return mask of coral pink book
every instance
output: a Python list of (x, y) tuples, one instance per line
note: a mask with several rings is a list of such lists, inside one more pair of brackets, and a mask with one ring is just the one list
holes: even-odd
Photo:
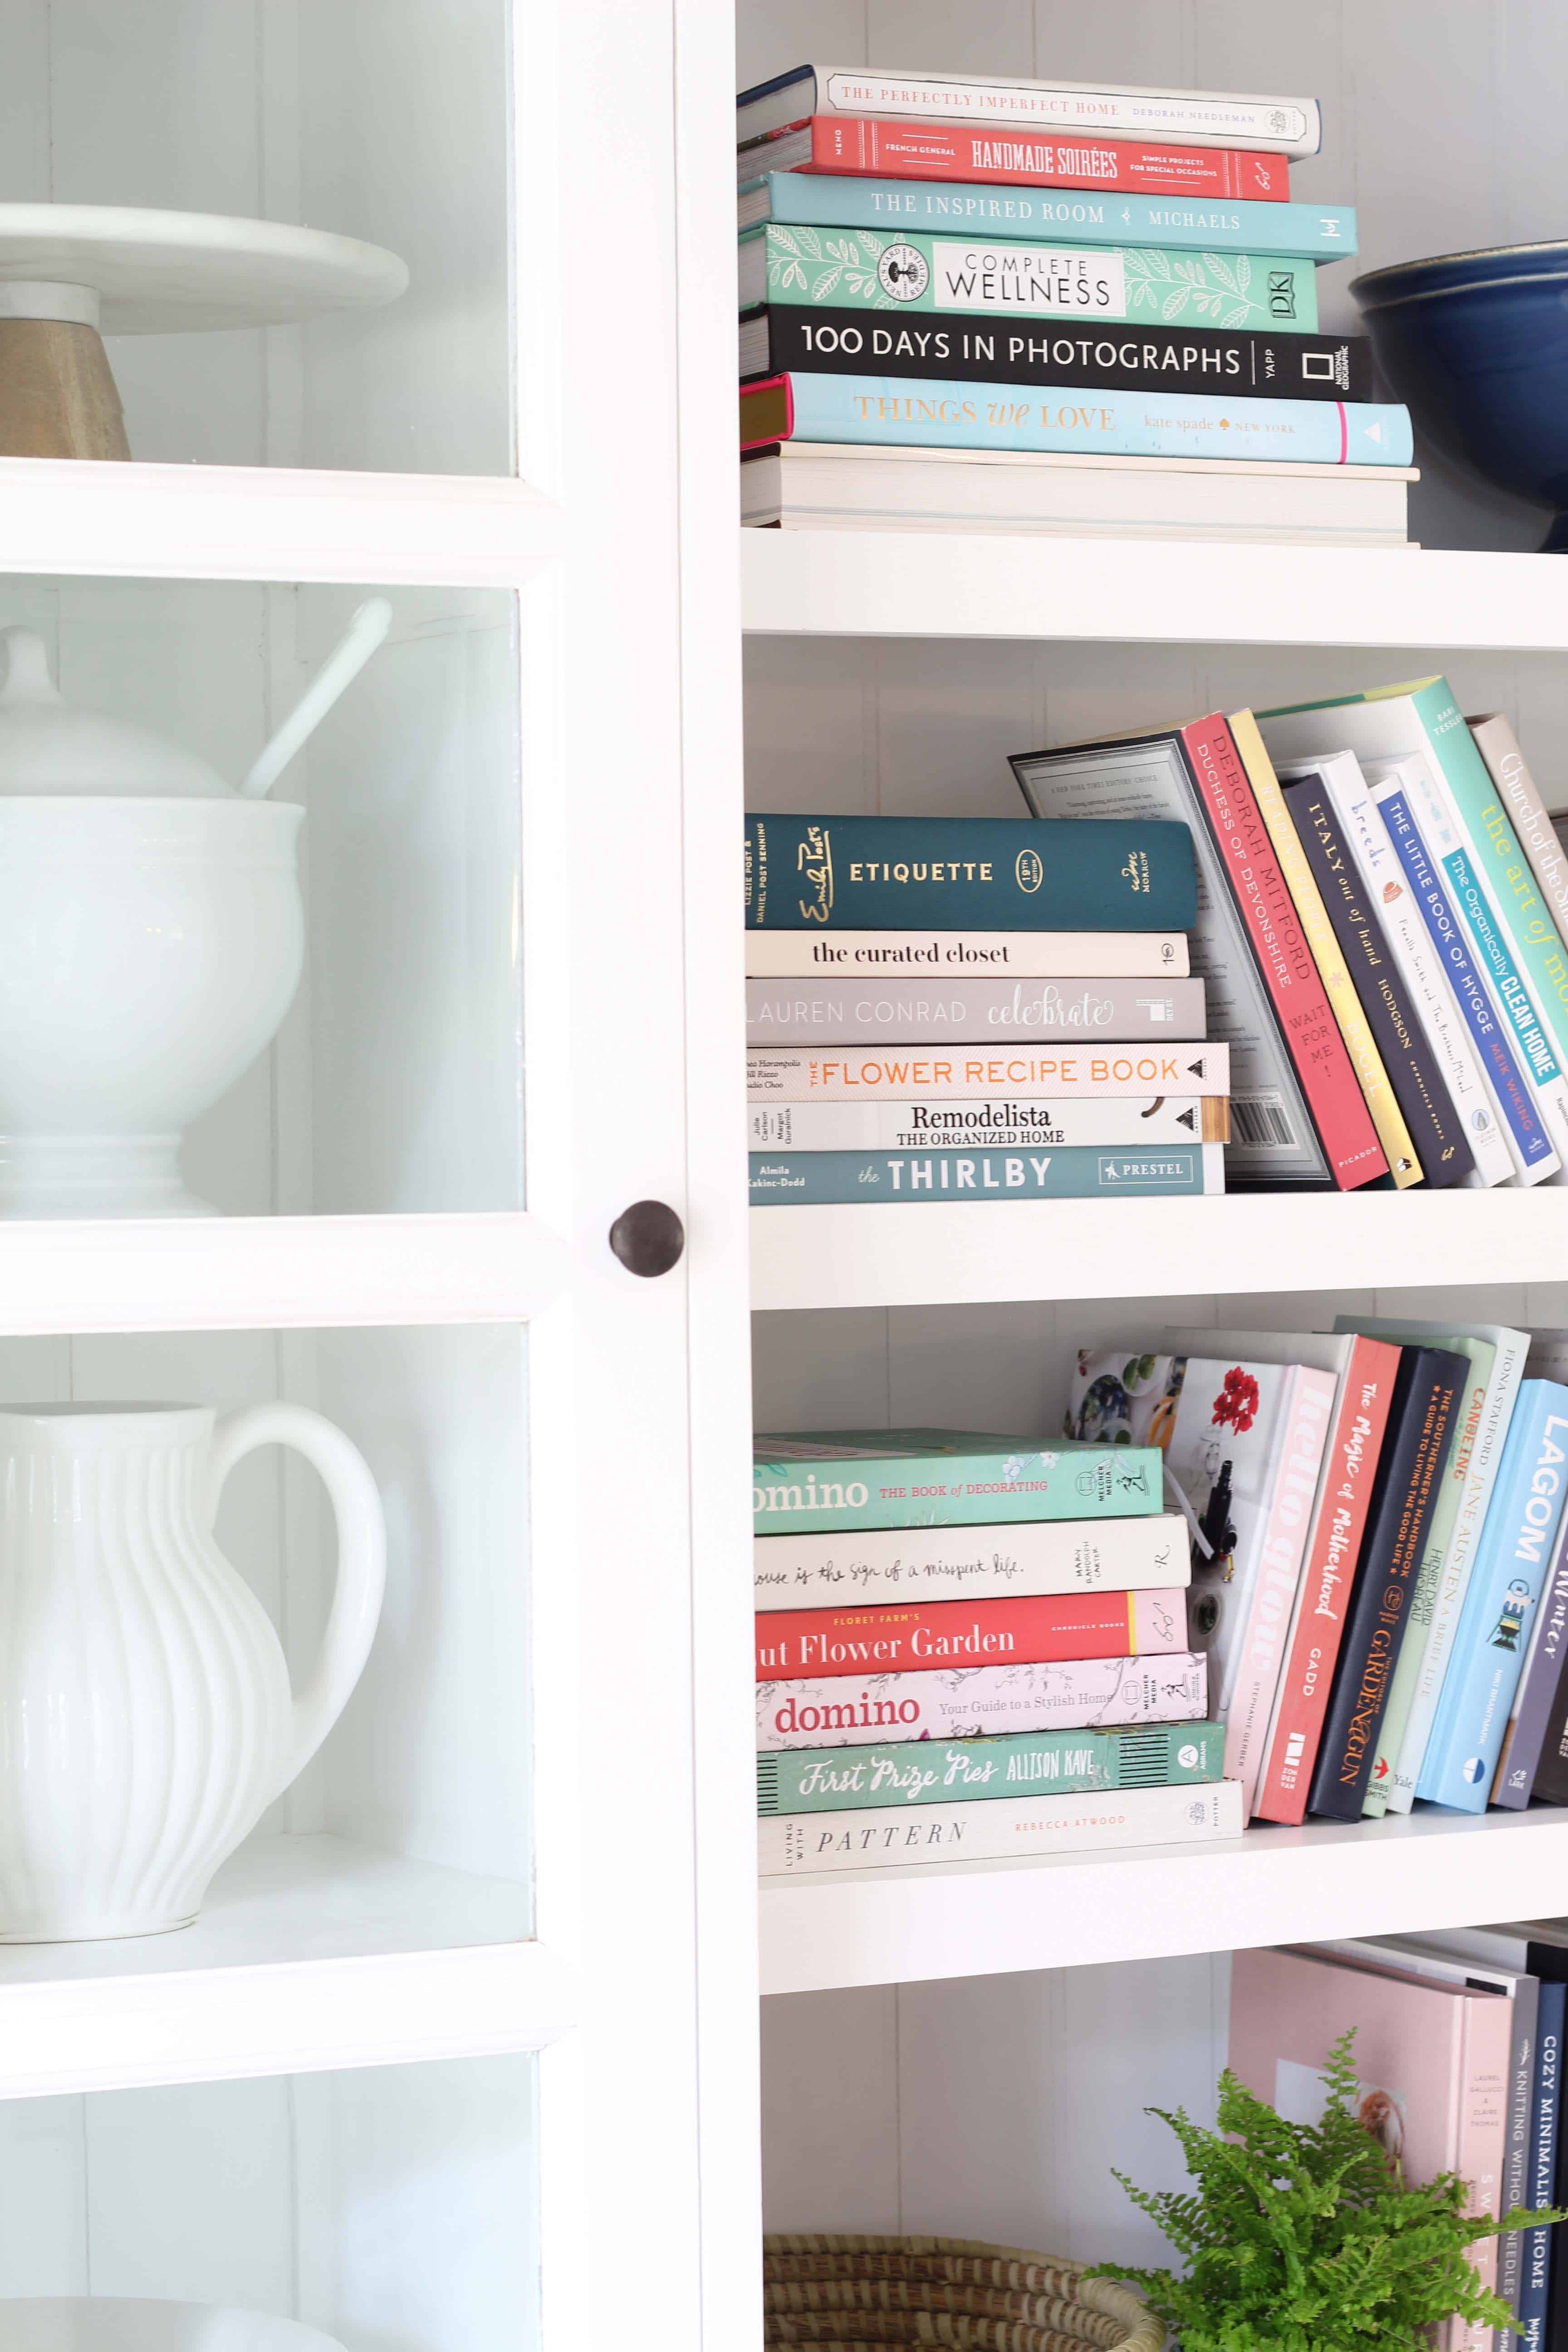
[[(1238, 1950), (1233, 1963), (1229, 2064), (1243, 2083), (1290, 2121), (1310, 2124), (1321, 2120), (1325, 2095), (1321, 2071), (1333, 2042), (1351, 2026), (1357, 2031), (1352, 2053), (1363, 2118), (1413, 2186), (1452, 2169), (1472, 2185), (1473, 2210), (1498, 2219), (1506, 2147), (1512, 2001), (1495, 1991), (1443, 1984), (1399, 1970), (1357, 1966), (1302, 1950)], [(1450, 2352), (1488, 2352), (1491, 2331), (1452, 2322), (1445, 2338)], [(1470, 2256), (1486, 2284), (1496, 2285), (1496, 2238), (1477, 2242)]]

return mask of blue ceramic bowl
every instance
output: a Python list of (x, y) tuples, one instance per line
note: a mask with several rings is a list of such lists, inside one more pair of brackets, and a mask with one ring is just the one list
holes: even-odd
[(1442, 454), (1481, 482), (1551, 508), (1556, 515), (1544, 544), (1549, 551), (1568, 551), (1568, 242), (1552, 242), (1464, 253), (1401, 264), (1364, 275), (1352, 283), (1379, 361), (1397, 396), (1410, 405), (1418, 427)]

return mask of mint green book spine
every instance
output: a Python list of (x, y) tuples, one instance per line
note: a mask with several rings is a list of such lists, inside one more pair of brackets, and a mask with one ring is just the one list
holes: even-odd
[(877, 1746), (763, 1752), (756, 1758), (759, 1817), (1003, 1798), (1213, 1783), (1223, 1776), (1225, 1726), (1206, 1723), (1142, 1725), (1122, 1730), (1042, 1732), (948, 1741), (929, 1739)]
[(952, 1525), (978, 1525), (1135, 1517), (1163, 1507), (1163, 1453), (1154, 1446), (1113, 1447), (1068, 1442), (1038, 1451), (1028, 1441), (959, 1433), (953, 1446), (922, 1444), (919, 1433), (817, 1433), (757, 1438), (753, 1464), (753, 1526), (757, 1536)]
[(883, 232), (771, 223), (742, 238), (745, 297), (760, 299), (743, 249), (752, 236), (764, 243), (766, 299), (772, 302), (921, 314), (950, 312), (1017, 320), (1067, 318), (1080, 321), (1312, 332), (1318, 326), (1316, 265), (1307, 257), (1173, 250), (1152, 247), (1029, 243), (891, 230)]

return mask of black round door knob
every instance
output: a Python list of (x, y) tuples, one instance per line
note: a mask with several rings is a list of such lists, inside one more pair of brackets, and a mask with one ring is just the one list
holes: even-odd
[(670, 1206), (656, 1200), (643, 1200), (630, 1205), (613, 1223), (609, 1235), (610, 1247), (619, 1261), (633, 1275), (652, 1278), (668, 1273), (678, 1264), (684, 1251), (685, 1234), (680, 1218)]

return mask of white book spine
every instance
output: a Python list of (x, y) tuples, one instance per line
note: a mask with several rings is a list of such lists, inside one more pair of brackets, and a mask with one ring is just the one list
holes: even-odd
[[(1410, 1813), (1469, 1583), (1479, 1538), (1491, 1496), (1526, 1360), (1527, 1335), (1489, 1326), (1484, 1333), (1496, 1346), (1492, 1377), (1456, 1524), (1456, 1540), (1450, 1544), (1423, 1657), (1421, 1673), (1386, 1793), (1389, 1813)], [(1386, 1336), (1386, 1327), (1367, 1325), (1373, 1336)]]
[(763, 930), (745, 934), (745, 971), (748, 977), (792, 977), (820, 973), (897, 975), (910, 972), (972, 977), (986, 973), (1028, 978), (1102, 977), (1187, 977), (1191, 969), (1185, 933), (889, 931), (848, 930), (826, 933)]
[[(1321, 110), (1316, 99), (1018, 79), (814, 65), (789, 95), (789, 104), (808, 112), (969, 123), (983, 128), (1030, 128), (1058, 132), (1157, 139), (1162, 144), (1253, 148), (1299, 158), (1319, 152), (1321, 133)], [(737, 101), (739, 139), (751, 135), (752, 110), (760, 92), (742, 92)], [(784, 110), (779, 121), (797, 119)]]
[(919, 1808), (878, 1809), (857, 1813), (787, 1815), (759, 1821), (759, 1865), (763, 1875), (795, 1875), (936, 1862), (982, 1861), (1159, 1844), (1192, 1843), (1240, 1835), (1244, 1824), (1241, 1784), (1226, 1780), (1206, 1788), (1158, 1787), (1098, 1795), (989, 1801)]
[(883, 1529), (829, 1535), (771, 1535), (753, 1538), (754, 1606), (760, 1612), (839, 1604), (850, 1598), (871, 1604), (910, 1600), (939, 1601), (1016, 1596), (1037, 1597), (1095, 1590), (1160, 1590), (1179, 1587), (1188, 1581), (1190, 1555), (1185, 1522), (1177, 1513), (1116, 1520), (1042, 1522), (986, 1527)]
[(1468, 1141), (1479, 1182), (1485, 1187), (1513, 1181), (1515, 1172), (1496, 1102), (1464, 1030), (1462, 1015), (1436, 955), (1384, 822), (1352, 753), (1322, 763), (1321, 774), (1372, 902)]
[(1208, 1662), (1203, 1654), (1179, 1652), (1151, 1656), (935, 1670), (868, 1677), (865, 1683), (836, 1676), (765, 1683), (756, 1685), (756, 1738), (759, 1751), (867, 1744), (885, 1739), (957, 1738), (1056, 1729), (1111, 1728), (1135, 1724), (1197, 1721), (1208, 1715)]
[(1155, 1097), (1146, 1101), (1090, 1098), (1071, 1103), (1007, 1100), (957, 1104), (824, 1102), (751, 1106), (747, 1118), (752, 1150), (896, 1151), (975, 1145), (1011, 1149), (1036, 1146), (1138, 1149), (1216, 1140), (1205, 1123), (1203, 1101), (1190, 1097)]

